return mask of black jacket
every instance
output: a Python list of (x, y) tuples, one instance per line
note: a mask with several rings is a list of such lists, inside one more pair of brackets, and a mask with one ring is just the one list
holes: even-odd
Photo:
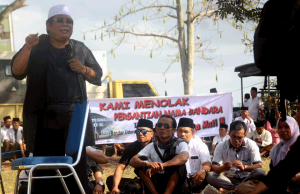
[[(29, 60), (27, 68), (24, 74), (20, 75), (16, 75), (12, 72), (15, 79), (21, 80), (27, 77), (27, 89), (23, 106), (23, 130), (24, 136), (28, 151), (34, 151), (34, 145), (35, 137), (37, 126), (37, 112), (45, 109), (46, 105), (46, 65), (48, 64), (48, 60), (49, 50), (50, 46), (49, 35), (40, 35), (39, 38), (39, 43), (32, 49)], [(102, 70), (93, 55), (91, 51), (81, 42), (71, 39), (70, 38), (70, 42), (73, 52), (73, 58), (74, 58), (80, 61), (80, 63), (94, 70), (96, 76), (90, 83), (100, 86), (101, 84)], [(92, 127), (91, 119), (89, 114), (88, 127), (86, 133), (86, 146), (90, 145), (94, 145), (94, 133)], [(87, 96), (85, 82), (85, 78), (81, 74), (77, 74), (80, 85), (82, 96), (82, 101), (86, 100)], [(22, 49), (12, 58), (12, 65), (14, 60)]]

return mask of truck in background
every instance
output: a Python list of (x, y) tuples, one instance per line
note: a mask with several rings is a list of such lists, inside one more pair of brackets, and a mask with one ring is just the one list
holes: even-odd
[[(149, 81), (145, 80), (112, 80), (112, 76), (111, 72), (107, 73), (107, 58), (106, 51), (92, 51), (97, 61), (100, 65), (103, 71), (102, 82), (102, 86), (96, 86), (86, 82), (86, 85), (88, 98), (102, 99), (103, 98), (118, 98), (141, 97), (157, 96), (159, 95), (155, 88)], [(26, 78), (22, 80), (17, 80), (12, 76), (11, 71), (11, 61), (16, 52), (12, 51), (0, 51), (0, 119), (2, 120), (3, 117), (9, 115), (12, 117), (19, 117), (22, 122), (23, 120), (22, 112), (23, 110), (23, 102), (25, 97), (26, 87)]]

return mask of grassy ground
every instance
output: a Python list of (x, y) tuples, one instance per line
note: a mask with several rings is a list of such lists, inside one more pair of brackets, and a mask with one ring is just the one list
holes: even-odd
[[(6, 194), (13, 194), (15, 181), (16, 173), (16, 171), (11, 170), (10, 163), (11, 162), (7, 161), (3, 163), (2, 164), (2, 172), (1, 172), (4, 185), (5, 191)], [(116, 167), (120, 158), (119, 156), (117, 157), (109, 157), (109, 163), (102, 165), (104, 172), (104, 176), (103, 178), (105, 183), (106, 178), (111, 175), (113, 175)], [(132, 167), (128, 166), (125, 170), (123, 177), (130, 178), (134, 178), (135, 176), (134, 172)], [(263, 158), (263, 169), (268, 173), (269, 169), (270, 158)], [(106, 185), (106, 188), (105, 193), (109, 193)], [(0, 193), (2, 194), (2, 190)]]

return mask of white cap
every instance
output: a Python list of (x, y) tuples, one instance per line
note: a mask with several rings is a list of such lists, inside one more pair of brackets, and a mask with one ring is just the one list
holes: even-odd
[(50, 8), (48, 15), (48, 19), (52, 17), (53, 16), (61, 14), (63, 15), (67, 15), (71, 17), (69, 10), (69, 9), (66, 5), (60, 4), (61, 5), (57, 5)]

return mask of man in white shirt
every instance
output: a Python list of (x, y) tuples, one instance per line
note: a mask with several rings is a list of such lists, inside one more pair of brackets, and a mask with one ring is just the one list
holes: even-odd
[(7, 135), (8, 139), (8, 143), (11, 151), (15, 151), (20, 150), (21, 155), (17, 152), (18, 153), (14, 153), (14, 159), (16, 159), (20, 157), (25, 157), (23, 135), (23, 127), (21, 127), (19, 121), (20, 121), (19, 118), (13, 118), (13, 128), (8, 130)]
[(255, 121), (256, 129), (257, 130), (250, 132), (247, 136), (247, 138), (251, 139), (256, 142), (260, 149), (261, 156), (267, 156), (270, 152), (272, 148), (277, 144), (273, 143), (272, 142), (272, 136), (270, 132), (266, 130), (266, 122), (264, 121), (257, 121), (256, 123)]
[[(177, 123), (173, 116), (166, 115), (162, 115), (159, 119), (156, 125), (156, 132), (158, 136), (158, 141), (150, 143), (145, 147), (136, 155), (131, 159), (129, 164), (135, 168), (139, 168), (143, 167), (145, 169), (139, 171), (139, 173), (144, 182), (152, 194), (165, 193), (179, 193), (177, 194), (185, 193), (187, 188), (185, 184), (187, 177), (186, 167), (185, 164), (188, 160), (189, 156), (187, 142), (181, 139), (173, 136), (176, 131)], [(142, 157), (147, 159), (147, 161), (141, 159)]]
[(200, 193), (204, 189), (207, 184), (206, 177), (207, 173), (211, 170), (211, 164), (209, 151), (207, 145), (203, 143), (201, 139), (195, 135), (195, 126), (192, 119), (186, 118), (180, 118), (177, 130), (177, 136), (182, 139), (183, 139), (190, 143), (188, 144), (189, 154), (189, 159), (186, 165), (188, 178), (189, 190), (193, 193)]
[(2, 152), (8, 152), (9, 150), (8, 142), (7, 133), (9, 129), (12, 129), (12, 121), (10, 116), (6, 116), (4, 118), (3, 117), (4, 125), (1, 129), (1, 143), (3, 143), (3, 147), (1, 149)]
[(253, 120), (249, 115), (248, 107), (241, 107), (241, 114), (242, 116), (236, 118), (235, 121), (243, 121), (246, 125), (247, 126), (246, 135), (250, 132), (255, 130), (256, 128)]
[(248, 101), (247, 103), (249, 111), (249, 116), (255, 121), (260, 120), (259, 111), (264, 111), (262, 110), (263, 108), (263, 104), (261, 100), (257, 97), (257, 89), (256, 87), (252, 87), (250, 92), (251, 96), (251, 97)]
[(219, 135), (216, 135), (213, 139), (212, 147), (212, 151), (213, 153), (215, 149), (217, 145), (217, 144), (223, 141), (230, 139), (229, 135), (227, 134), (228, 130), (228, 125), (226, 124), (221, 123), (220, 126), (219, 131)]

